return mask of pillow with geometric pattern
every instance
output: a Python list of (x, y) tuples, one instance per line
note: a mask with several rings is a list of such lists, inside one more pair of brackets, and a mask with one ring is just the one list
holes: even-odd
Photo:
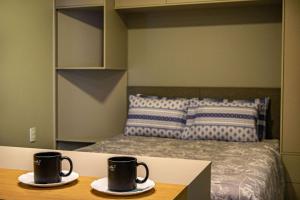
[(203, 100), (207, 101), (216, 102), (220, 102), (229, 103), (229, 102), (238, 104), (242, 106), (250, 104), (256, 104), (258, 107), (257, 127), (257, 133), (259, 140), (266, 139), (267, 133), (267, 129), (268, 123), (267, 125), (268, 119), (268, 111), (270, 103), (270, 98), (268, 97), (263, 97), (261, 98), (243, 99), (231, 100), (219, 98), (218, 99), (214, 98), (204, 98)]
[(185, 126), (187, 109), (189, 101), (183, 98), (170, 99), (166, 98), (150, 98), (141, 96), (129, 95), (129, 107), (127, 120), (125, 129), (124, 134), (131, 136), (150, 136), (159, 137), (176, 138), (180, 139), (183, 129)]
[(270, 102), (270, 98), (268, 97), (262, 97), (264, 98), (260, 98), (241, 100), (235, 100), (231, 101), (234, 102), (242, 104), (249, 103), (253, 103), (257, 104), (258, 108), (257, 129), (257, 134), (259, 138), (259, 140), (266, 139), (267, 133), (267, 123), (268, 115), (267, 117)]
[(207, 101), (205, 100), (191, 99), (189, 104), (186, 125), (182, 135), (182, 139), (205, 140), (221, 140), (225, 141), (248, 142), (254, 142), (258, 141), (258, 137), (256, 131), (257, 109), (257, 105), (249, 103), (246, 105), (241, 106), (239, 103), (217, 102)]

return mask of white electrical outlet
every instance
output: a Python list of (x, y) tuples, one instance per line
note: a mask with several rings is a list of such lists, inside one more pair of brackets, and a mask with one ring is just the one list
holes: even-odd
[(33, 143), (36, 141), (36, 127), (33, 127), (29, 129), (29, 132), (30, 142)]

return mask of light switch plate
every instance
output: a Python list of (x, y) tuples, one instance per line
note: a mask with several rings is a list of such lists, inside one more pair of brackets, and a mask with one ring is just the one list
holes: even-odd
[(36, 127), (33, 127), (29, 129), (29, 133), (30, 135), (29, 134), (30, 140), (31, 143), (36, 142)]

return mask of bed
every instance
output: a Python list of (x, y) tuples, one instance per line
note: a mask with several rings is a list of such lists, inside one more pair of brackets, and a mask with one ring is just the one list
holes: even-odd
[(201, 93), (210, 97), (216, 97), (215, 93), (226, 97), (235, 96), (242, 97), (266, 95), (271, 97), (272, 103), (268, 120), (268, 134), (265, 139), (259, 142), (239, 142), (227, 141), (178, 139), (147, 136), (140, 136), (120, 135), (100, 141), (93, 145), (78, 149), (79, 151), (108, 153), (119, 154), (177, 158), (201, 160), (207, 160), (212, 161), (211, 196), (211, 200), (278, 200), (283, 199), (284, 187), (284, 178), (283, 169), (279, 152), (279, 142), (278, 138), (279, 126), (279, 106), (280, 90), (274, 89), (239, 89), (181, 88), (129, 88), (129, 93), (140, 93), (148, 95), (160, 95), (177, 96), (179, 94), (185, 97), (195, 96)]
[(253, 143), (224, 142), (220, 141), (194, 141), (152, 137), (118, 135), (112, 138), (104, 140), (93, 145), (79, 149), (79, 151), (90, 152), (96, 152), (120, 154), (135, 155), (141, 155), (161, 157), (182, 158), (186, 159), (207, 160), (212, 161), (211, 194), (211, 200), (276, 200), (282, 199), (284, 183), (284, 177), (279, 152), (279, 144), (278, 140), (266, 140), (261, 142)]

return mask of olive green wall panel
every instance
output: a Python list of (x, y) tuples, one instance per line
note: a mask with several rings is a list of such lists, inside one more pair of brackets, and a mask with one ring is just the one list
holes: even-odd
[(300, 105), (299, 107), (300, 96), (299, 92), (300, 88), (300, 60), (299, 56), (300, 46), (300, 40), (299, 36), (300, 32), (300, 1), (296, 0), (286, 0), (285, 3), (285, 28), (284, 32), (285, 34), (284, 41), (285, 43), (283, 55), (284, 57), (284, 65), (283, 72), (284, 70), (283, 83), (283, 109), (282, 118), (283, 122), (282, 147), (282, 151), (285, 153), (300, 153), (300, 136), (299, 119)]
[(253, 6), (251, 7), (230, 7), (202, 8), (191, 10), (169, 10), (126, 14), (126, 21), (129, 27), (128, 34), (128, 78), (130, 86), (163, 86), (240, 87), (280, 87), (281, 57), (281, 6)]
[(57, 139), (63, 141), (70, 141), (93, 142), (122, 133), (125, 125), (126, 115), (127, 111), (126, 104), (127, 73), (124, 71), (107, 71), (101, 70), (97, 71), (81, 70), (68, 70), (64, 71), (60, 71), (57, 75)]
[[(53, 147), (54, 138), (53, 133), (53, 59), (53, 39), (53, 0), (1, 0), (0, 3), (0, 97), (0, 145), (20, 146), (50, 148)], [(37, 127), (37, 143), (29, 143), (29, 127)]]

